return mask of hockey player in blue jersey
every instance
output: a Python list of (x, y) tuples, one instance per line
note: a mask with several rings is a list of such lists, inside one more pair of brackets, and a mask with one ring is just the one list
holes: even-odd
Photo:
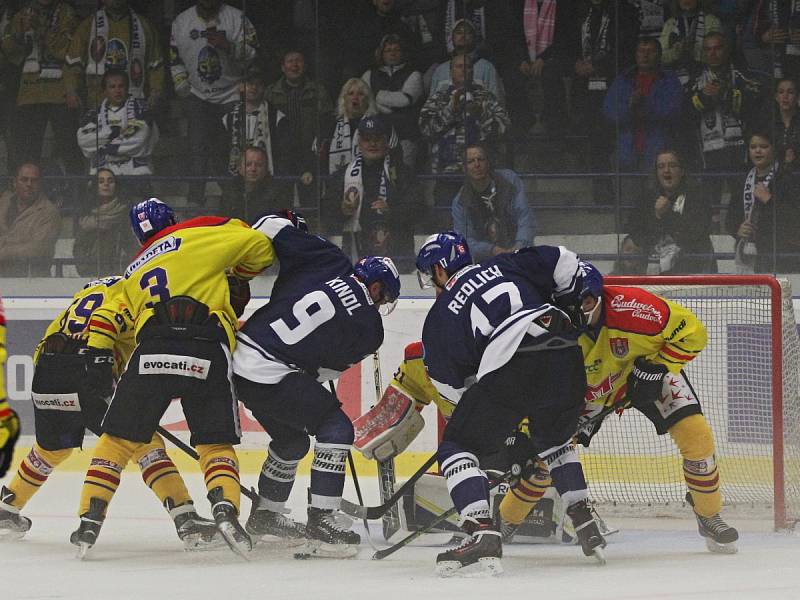
[[(260, 503), (254, 506), (245, 528), (254, 537), (273, 535), (284, 538), (306, 538), (310, 555), (343, 557), (355, 555), (360, 535), (340, 526), (335, 520), (344, 485), (346, 459), (354, 437), (353, 425), (334, 395), (321, 384), (339, 377), (342, 372), (377, 350), (385, 338), (381, 316), (393, 310), (400, 292), (400, 280), (392, 260), (385, 257), (365, 257), (354, 266), (339, 248), (323, 238), (301, 231), (284, 218), (268, 216), (257, 221), (253, 227), (269, 237), (280, 261), (280, 271), (268, 303), (254, 313), (239, 332), (234, 359), (234, 379), (239, 397), (272, 438), (259, 480)], [(310, 502), (305, 530), (283, 514), (295, 477), (298, 463), (310, 449), (309, 434), (316, 437), (311, 473)]]
[(487, 476), (480, 468), (477, 457), (498, 450), (523, 417), (529, 417), (531, 441), (538, 456), (548, 464), (554, 485), (564, 501), (585, 555), (601, 559), (605, 542), (590, 512), (585, 477), (572, 441), (584, 401), (586, 382), (581, 351), (577, 343), (578, 334), (569, 317), (580, 318), (581, 272), (577, 255), (562, 247), (541, 246), (526, 248), (473, 264), (465, 238), (452, 231), (429, 236), (418, 253), (416, 265), (422, 287), (436, 286), (437, 298), (423, 325), (424, 361), (432, 381), (441, 394), (458, 403), (446, 427), (438, 451), (440, 468), (447, 480), (448, 490), (469, 535), (459, 547), (437, 555), (437, 573), (446, 576), (477, 562), (488, 573), (501, 573), (502, 539), (491, 520)]

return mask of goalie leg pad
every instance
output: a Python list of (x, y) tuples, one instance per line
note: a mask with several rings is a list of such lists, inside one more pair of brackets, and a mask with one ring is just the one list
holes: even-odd
[(487, 519), (491, 517), (489, 502), (488, 478), (484, 472), (479, 469), (477, 457), (473, 454), (462, 450), (455, 442), (445, 441), (439, 446), (438, 455), (441, 469), (447, 481), (447, 486), (454, 505), (462, 517), (476, 519)]
[(354, 446), (368, 459), (375, 459), (381, 462), (391, 459), (404, 451), (417, 436), (424, 426), (424, 420), (416, 409), (415, 401), (400, 387), (390, 384), (386, 389), (379, 403), (368, 412), (354, 421), (355, 437)]
[(715, 461), (713, 433), (708, 423), (703, 415), (695, 414), (682, 419), (671, 428), (669, 432), (679, 449), (683, 458), (683, 465), (684, 477), (693, 500), (696, 513), (704, 517), (712, 517), (718, 514), (721, 508), (722, 500), (721, 496), (719, 471)]

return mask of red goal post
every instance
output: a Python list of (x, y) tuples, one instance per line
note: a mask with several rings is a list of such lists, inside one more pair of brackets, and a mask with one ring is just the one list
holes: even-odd
[[(800, 350), (789, 282), (764, 275), (741, 276), (713, 275), (705, 276), (607, 276), (605, 284), (639, 286), (690, 308), (705, 324), (709, 334), (708, 346), (686, 369), (687, 376), (698, 395), (705, 414), (714, 431), (724, 504), (744, 516), (771, 514), (776, 528), (787, 528), (800, 518), (800, 380)], [(668, 435), (659, 436), (639, 412), (633, 410), (608, 418), (589, 449), (581, 453), (594, 502), (615, 507), (642, 508), (647, 514), (666, 512), (669, 506), (682, 506), (685, 489), (682, 478), (680, 456)]]

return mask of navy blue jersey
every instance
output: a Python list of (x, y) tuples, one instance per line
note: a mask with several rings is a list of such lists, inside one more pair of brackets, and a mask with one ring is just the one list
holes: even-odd
[(382, 320), (365, 287), (353, 274), (352, 263), (338, 247), (323, 238), (300, 231), (283, 218), (267, 218), (257, 222), (254, 227), (270, 237), (280, 264), (280, 271), (267, 304), (256, 311), (246, 322), (237, 336), (237, 347), (234, 357), (234, 372), (250, 380), (265, 383), (277, 383), (289, 372), (301, 370), (323, 380), (332, 379), (379, 348), (384, 336)]
[(433, 381), (448, 386), (441, 391), (452, 400), (473, 380), (499, 368), (511, 358), (526, 334), (535, 335), (546, 332), (532, 322), (539, 316), (553, 308), (552, 300), (576, 294), (580, 273), (577, 255), (562, 247), (538, 246), (523, 249), (513, 254), (504, 254), (461, 269), (451, 277), (426, 317), (422, 337), (425, 350), (424, 360)]

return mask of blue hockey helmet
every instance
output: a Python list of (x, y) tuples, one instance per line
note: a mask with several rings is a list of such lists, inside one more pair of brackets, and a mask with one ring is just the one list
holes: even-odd
[(599, 310), (602, 300), (604, 280), (600, 271), (588, 261), (582, 260), (579, 263), (582, 274), (582, 286), (580, 294), (580, 300), (582, 301), (587, 297), (594, 297), (597, 301), (592, 310), (583, 313), (587, 323), (591, 323), (593, 315)]
[(432, 287), (433, 273), (433, 264), (439, 264), (449, 276), (473, 262), (466, 240), (462, 235), (454, 231), (446, 231), (429, 236), (423, 244), (418, 253), (416, 263), (418, 279), (423, 289)]
[(380, 256), (368, 256), (359, 260), (354, 267), (354, 274), (366, 287), (379, 280), (383, 285), (383, 296), (386, 302), (378, 308), (381, 314), (387, 315), (393, 311), (397, 303), (400, 293), (401, 284), (398, 271), (391, 258)]
[(130, 210), (130, 220), (133, 231), (140, 243), (144, 244), (146, 240), (160, 231), (176, 223), (175, 213), (168, 205), (156, 198), (150, 198), (133, 206)]

